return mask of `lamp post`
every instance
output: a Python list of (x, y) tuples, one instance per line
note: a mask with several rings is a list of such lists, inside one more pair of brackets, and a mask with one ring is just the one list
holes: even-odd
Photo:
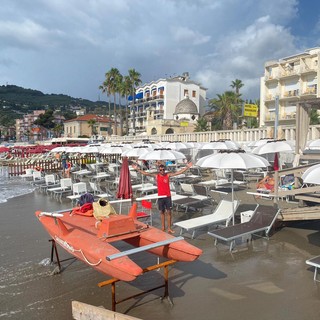
[(274, 132), (274, 138), (276, 141), (277, 137), (278, 126), (279, 118), (279, 97), (280, 96), (276, 95), (275, 100), (275, 115)]

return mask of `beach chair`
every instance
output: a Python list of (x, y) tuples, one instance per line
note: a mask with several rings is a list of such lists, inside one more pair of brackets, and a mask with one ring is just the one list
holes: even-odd
[(70, 193), (72, 190), (72, 179), (70, 178), (64, 178), (60, 180), (60, 185), (61, 186), (57, 187), (48, 188), (47, 191), (51, 193), (54, 198), (60, 199), (60, 203), (62, 200), (62, 195), (65, 194)]
[(114, 198), (114, 196), (110, 191), (106, 189), (107, 190), (102, 190), (100, 186), (95, 182), (90, 181), (89, 183), (91, 190), (96, 197), (101, 198), (105, 198), (110, 199)]
[(238, 200), (234, 201), (232, 209), (232, 201), (225, 200), (221, 200), (215, 209), (213, 213), (206, 215), (174, 223), (174, 226), (180, 227), (180, 234), (182, 234), (184, 229), (187, 231), (192, 230), (192, 239), (194, 238), (196, 230), (202, 227), (209, 226), (215, 224), (220, 224), (225, 223), (226, 227), (232, 218), (233, 214), (237, 209), (240, 203)]
[(32, 168), (29, 168), (25, 169), (25, 174), (22, 174), (19, 176), (25, 180), (29, 180), (33, 179), (33, 173), (34, 169)]
[(152, 225), (152, 201), (146, 199), (142, 199), (139, 207), (139, 202), (138, 205), (137, 218), (138, 220), (142, 220), (145, 223)]
[(317, 257), (314, 257), (310, 259), (306, 260), (306, 264), (307, 264), (314, 267), (315, 268), (314, 271), (314, 281), (320, 282), (320, 280), (318, 280), (318, 268), (320, 268), (320, 256), (315, 256)]
[(281, 210), (271, 206), (264, 206), (260, 205), (250, 220), (246, 222), (226, 227), (226, 228), (208, 232), (208, 234), (216, 239), (215, 242), (216, 245), (218, 240), (221, 240), (227, 243), (230, 243), (230, 251), (232, 251), (235, 245), (235, 241), (238, 239), (243, 238), (247, 239), (247, 236), (250, 236), (251, 241), (253, 235), (263, 232), (265, 233), (266, 238), (268, 238), (269, 233)]
[(40, 185), (39, 186), (39, 191), (42, 192), (46, 192), (47, 194), (47, 189), (50, 188), (59, 187), (60, 185), (57, 178), (56, 178), (55, 174), (46, 174), (44, 178), (45, 183)]
[(72, 205), (75, 201), (75, 203), (80, 199), (81, 195), (87, 193), (87, 187), (85, 182), (80, 182), (78, 183), (74, 183), (72, 186), (73, 194), (69, 196), (65, 197), (72, 201)]

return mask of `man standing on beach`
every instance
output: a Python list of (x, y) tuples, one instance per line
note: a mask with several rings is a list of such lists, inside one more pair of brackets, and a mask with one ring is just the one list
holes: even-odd
[(160, 211), (162, 228), (162, 232), (166, 230), (165, 215), (167, 216), (168, 229), (168, 233), (173, 234), (175, 232), (171, 229), (172, 223), (172, 214), (171, 212), (172, 208), (172, 204), (170, 186), (170, 177), (176, 176), (185, 172), (193, 165), (190, 161), (186, 167), (176, 172), (172, 172), (168, 173), (165, 172), (165, 167), (162, 163), (159, 167), (159, 173), (151, 173), (144, 171), (139, 168), (137, 164), (133, 164), (132, 167), (137, 171), (144, 175), (148, 176), (152, 176), (156, 179), (158, 190), (158, 196), (166, 196), (158, 199), (158, 207)]

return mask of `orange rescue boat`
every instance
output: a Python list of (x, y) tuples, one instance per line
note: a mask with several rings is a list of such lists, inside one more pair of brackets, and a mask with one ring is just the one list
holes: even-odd
[[(71, 254), (97, 270), (114, 278), (125, 281), (131, 281), (143, 273), (143, 269), (139, 266), (128, 257), (131, 254), (142, 251), (147, 251), (160, 256), (178, 261), (194, 261), (202, 254), (202, 250), (188, 243), (181, 237), (175, 237), (164, 232), (156, 228), (143, 223), (135, 219), (136, 207), (134, 203), (130, 215), (112, 215), (102, 221), (97, 230), (96, 225), (96, 218), (78, 215), (70, 215), (70, 211), (52, 213), (37, 211), (36, 215), (54, 241)], [(112, 244), (118, 241), (124, 241), (136, 247), (137, 248), (121, 252)]]

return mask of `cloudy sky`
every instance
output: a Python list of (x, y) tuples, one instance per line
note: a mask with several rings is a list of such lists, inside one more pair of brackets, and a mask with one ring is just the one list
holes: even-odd
[(244, 84), (242, 91), (244, 98), (253, 99), (259, 98), (259, 78), (263, 73), (265, 61), (277, 59), (301, 52), (308, 48), (320, 46), (320, 2), (311, 0), (57, 0), (1, 0), (0, 21), (0, 85), (11, 84), (43, 91), (45, 93), (63, 93), (74, 97), (94, 100), (107, 99), (100, 94), (98, 87), (104, 80), (105, 72), (116, 66), (124, 76), (131, 67), (140, 72), (143, 83), (188, 72), (193, 80), (197, 81), (209, 89), (207, 95), (210, 99), (229, 89), (232, 80), (241, 79)]

